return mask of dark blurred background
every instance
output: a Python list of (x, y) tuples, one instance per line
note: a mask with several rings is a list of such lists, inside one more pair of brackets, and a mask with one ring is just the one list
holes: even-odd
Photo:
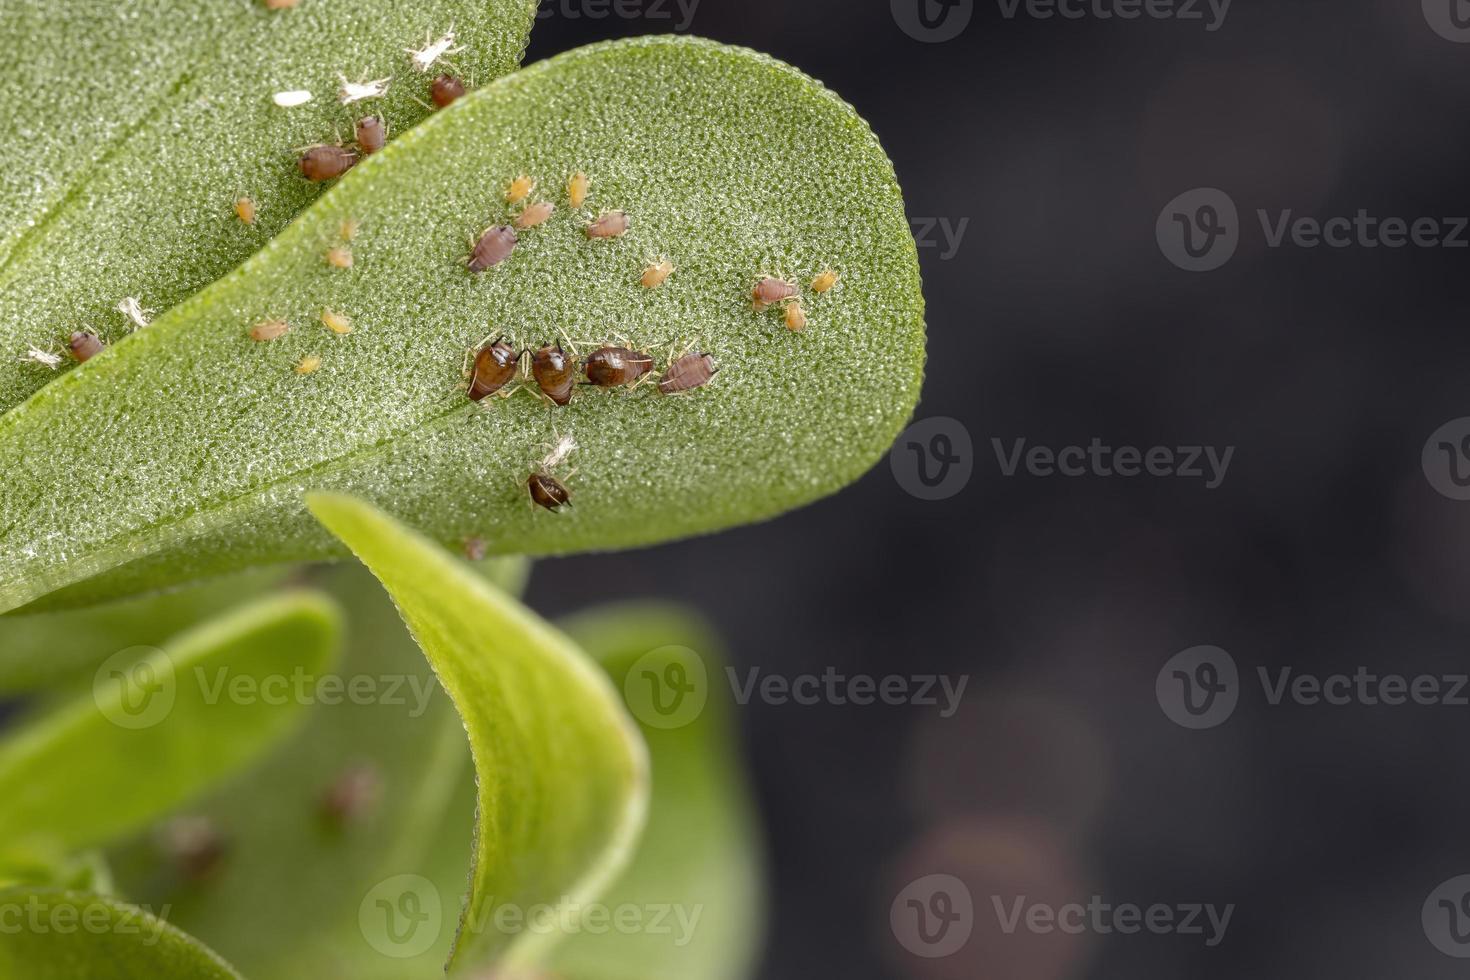
[[(1256, 669), (1444, 675), (1470, 670), (1470, 505), (1435, 491), (1419, 462), (1430, 433), (1470, 411), (1470, 302), (1464, 298), (1467, 231), (1456, 247), (1269, 247), (1257, 216), (1445, 218), (1470, 214), (1470, 45), (1440, 35), (1470, 16), (1463, 0), (1236, 1), (1214, 31), (1218, 10), (1186, 0), (1202, 19), (1099, 19), (1090, 0), (1082, 19), (1005, 14), (1010, 0), (977, 0), (946, 10), (932, 0), (698, 0), (688, 31), (769, 51), (829, 84), (870, 121), (894, 161), (921, 244), (929, 312), (929, 371), (918, 418), (953, 417), (974, 444), (970, 483), (944, 501), (906, 493), (886, 461), (838, 496), (769, 524), (644, 552), (543, 562), (532, 584), (532, 604), (553, 614), (620, 595), (676, 596), (700, 606), (724, 628), (738, 664), (772, 673), (970, 674), (962, 708), (950, 719), (929, 707), (752, 704), (739, 714), (767, 827), (775, 890), (766, 978), (1453, 977), (1466, 968), (1431, 945), (1420, 911), (1438, 885), (1470, 870), (1470, 785), (1464, 777), (1470, 706), (1267, 703)], [(1033, 901), (1235, 906), (1222, 942), (1181, 934), (1004, 935), (991, 901), (1026, 894)], [(1189, 478), (1004, 475), (992, 443), (1084, 447), (1095, 437), (1110, 445), (1236, 447), (1220, 486)], [(1174, 724), (1161, 708), (1154, 681), (1172, 655), (1205, 643), (1226, 649), (1240, 669), (1239, 707), (1224, 723), (1197, 731)], [(935, 873), (958, 876), (974, 898), (973, 937), (947, 958), (916, 956), (890, 926), (890, 906), (909, 883)], [(1176, 268), (1156, 238), (1155, 225), (1171, 200), (1195, 188), (1219, 188), (1240, 208), (1234, 257), (1210, 273)], [(675, 0), (626, 0), (621, 17), (596, 0), (547, 0), (529, 60), (605, 37), (674, 31), (685, 17)], [(971, 17), (957, 38), (934, 44), (911, 36), (921, 2), (932, 19)]]

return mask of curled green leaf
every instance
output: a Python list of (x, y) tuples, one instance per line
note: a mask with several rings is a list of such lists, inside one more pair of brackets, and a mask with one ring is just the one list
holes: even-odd
[[(347, 497), (317, 494), (310, 498), (311, 511), (359, 557), (386, 587), (464, 722), (477, 778), (477, 809), (468, 898), (460, 913), (450, 969), (461, 969), (492, 960), (509, 967), (536, 961), (560, 936), (560, 923), (537, 924), (538, 909), (593, 900), (623, 868), (644, 824), (649, 791), (647, 749), (607, 677), (562, 634), (437, 547), (365, 503)], [(362, 928), (370, 944), (388, 957), (411, 955), (431, 946), (452, 913), (451, 899), (421, 874), (405, 873), (384, 879), (363, 899)]]
[[(249, 263), (0, 419), (0, 558), (0, 610), (73, 585), (77, 601), (250, 564), (341, 554), (301, 506), (302, 491), (325, 488), (366, 498), (454, 547), (474, 537), (491, 553), (545, 554), (642, 545), (766, 518), (839, 489), (880, 459), (917, 401), (923, 365), (923, 310), (917, 256), (891, 165), (871, 131), (846, 103), (806, 76), (763, 55), (693, 39), (647, 38), (576, 50), (494, 82), (417, 127), (359, 166)], [(654, 356), (661, 374), (681, 352), (708, 353), (718, 374), (702, 389), (664, 396), (650, 383), (632, 390), (575, 389), (566, 408), (549, 408), (522, 380), (504, 388), (526, 392), (471, 404), (461, 372), (468, 349), (499, 333), (516, 348), (558, 343), (585, 356), (594, 346), (622, 341)], [(475, 235), (518, 216), (531, 202), (556, 205), (547, 221), (523, 231), (506, 260), (477, 275), (466, 266)], [(753, 290), (762, 277), (782, 277), (802, 299), (806, 328), (787, 329), (787, 304), (753, 310)], [(347, 218), (361, 219), (357, 266), (343, 277), (320, 260)], [(544, 469), (568, 490), (572, 505), (554, 513), (530, 505), (527, 478)], [(626, 213), (631, 227), (619, 238), (590, 237), (588, 230), (609, 212)], [(274, 341), (251, 341), (250, 326), (279, 318), (294, 328)], [(354, 331), (338, 336), (317, 322), (324, 309), (350, 317)], [(578, 172), (591, 178), (586, 202), (574, 209), (567, 183)], [(507, 189), (520, 174), (536, 182), (522, 203), (507, 204)], [(676, 268), (654, 289), (642, 277), (663, 256)], [(841, 276), (825, 293), (813, 286), (829, 267)], [(112, 581), (76, 584), (113, 571)]]

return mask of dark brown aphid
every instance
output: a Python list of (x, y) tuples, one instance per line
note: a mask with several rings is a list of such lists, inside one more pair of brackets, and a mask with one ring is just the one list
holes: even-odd
[(485, 231), (476, 242), (467, 263), (468, 269), (473, 273), (481, 273), (499, 264), (509, 257), (518, 243), (518, 238), (514, 229), (508, 226), (493, 226)]
[(634, 383), (653, 370), (653, 358), (647, 354), (622, 347), (606, 346), (595, 351), (586, 358), (585, 370), (588, 382), (598, 387), (611, 388)]
[(658, 383), (659, 390), (664, 394), (675, 394), (690, 391), (706, 385), (718, 371), (711, 356), (706, 353), (689, 353), (672, 361)]
[(560, 348), (547, 345), (535, 352), (532, 361), (532, 374), (541, 392), (557, 406), (566, 406), (571, 399), (576, 382), (576, 362)]
[(331, 825), (339, 828), (349, 824), (359, 822), (372, 813), (381, 798), (383, 781), (378, 768), (368, 763), (359, 763), (343, 771), (325, 791), (320, 801), (321, 815)]
[(440, 74), (431, 83), (430, 90), (431, 98), (438, 108), (446, 107), (465, 94), (465, 87), (462, 81), (450, 74)]
[(70, 335), (67, 345), (68, 350), (73, 358), (79, 363), (83, 363), (102, 352), (106, 345), (97, 335), (88, 331), (77, 331)]
[(357, 143), (363, 154), (370, 154), (381, 150), (385, 144), (387, 136), (386, 128), (382, 119), (377, 116), (365, 116), (357, 122), (355, 129), (355, 135)]
[(555, 478), (543, 472), (535, 472), (528, 478), (528, 488), (532, 501), (537, 505), (549, 511), (555, 512), (570, 503), (570, 494), (566, 487)]
[(471, 400), (477, 402), (500, 390), (514, 378), (522, 355), (502, 340), (497, 341), (482, 348), (476, 353), (468, 395)]
[(306, 150), (298, 162), (303, 176), (314, 182), (320, 182), (340, 176), (353, 166), (358, 160), (357, 154), (342, 147), (324, 144), (319, 144)]
[(602, 215), (586, 226), (585, 231), (588, 238), (619, 238), (628, 231), (630, 226), (630, 220), (624, 211), (611, 211)]

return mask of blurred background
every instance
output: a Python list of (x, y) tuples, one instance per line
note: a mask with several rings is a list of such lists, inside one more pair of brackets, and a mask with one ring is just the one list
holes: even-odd
[[(1100, 18), (1089, 0), (1080, 19), (1034, 17), (1025, 3), (916, 0), (698, 0), (628, 3), (631, 18), (579, 0), (549, 0), (528, 60), (606, 37), (680, 30), (764, 49), (825, 81), (868, 118), (894, 161), (918, 235), (929, 306), (929, 372), (918, 416), (969, 436), (968, 482), (941, 501), (912, 496), (886, 461), (837, 497), (768, 524), (645, 552), (550, 561), (537, 566), (529, 600), (551, 614), (621, 595), (681, 597), (707, 612), (725, 632), (741, 671), (970, 677), (960, 708), (750, 703), (739, 715), (766, 823), (775, 888), (763, 977), (936, 978), (1463, 976), (1464, 967), (1428, 941), (1420, 910), (1440, 883), (1470, 871), (1470, 785), (1462, 776), (1470, 706), (1270, 703), (1257, 673), (1447, 675), (1470, 671), (1470, 504), (1437, 493), (1421, 466), (1421, 449), (1442, 424), (1470, 414), (1470, 304), (1461, 291), (1470, 250), (1410, 245), (1271, 246), (1258, 216), (1437, 219), (1442, 240), (1470, 207), (1463, 180), (1470, 162), (1470, 45), (1450, 39), (1469, 12), (1459, 0), (1259, 3), (1176, 3), (1176, 17)], [(1221, 942), (1185, 933), (1003, 933), (992, 899), (1036, 901), (1235, 906)], [(1188, 476), (1006, 475), (994, 448), (1087, 446), (1093, 438), (1111, 446), (1236, 448), (1218, 487)], [(1183, 728), (1162, 710), (1155, 681), (1171, 656), (1203, 644), (1226, 650), (1239, 669), (1238, 707), (1214, 728)], [(973, 898), (973, 935), (951, 956), (932, 957), (890, 923), (890, 909), (910, 883), (938, 873), (960, 878)], [(1201, 218), (1195, 203), (1165, 208), (1194, 188), (1218, 188), (1239, 208), (1229, 261), (1206, 273), (1176, 267), (1155, 228)], [(900, 440), (898, 470), (919, 460)]]

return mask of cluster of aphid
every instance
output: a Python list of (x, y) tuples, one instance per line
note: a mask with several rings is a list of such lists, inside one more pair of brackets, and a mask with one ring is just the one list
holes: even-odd
[[(511, 256), (519, 242), (519, 233), (540, 226), (550, 219), (556, 211), (555, 204), (545, 200), (528, 201), (538, 186), (533, 178), (522, 174), (511, 181), (504, 192), (504, 200), (509, 205), (522, 207), (509, 224), (494, 225), (484, 230), (474, 240), (465, 264), (471, 273), (481, 274), (501, 264)], [(631, 221), (623, 210), (611, 210), (603, 213), (582, 227), (588, 239), (613, 239), (622, 237), (631, 228)], [(568, 179), (566, 190), (567, 201), (573, 210), (581, 209), (586, 202), (590, 188), (590, 180), (585, 173), (577, 172)], [(661, 258), (658, 263), (650, 263), (642, 283), (649, 288), (657, 288), (674, 270), (672, 264)]]
[[(767, 276), (760, 279), (752, 290), (752, 306), (757, 313), (762, 313), (774, 307), (782, 310), (785, 325), (791, 332), (799, 332), (805, 329), (808, 323), (807, 313), (801, 299), (800, 289), (795, 283), (781, 278)], [(835, 270), (827, 269), (815, 276), (810, 285), (811, 290), (819, 295), (829, 293), (839, 282), (839, 275)]]

